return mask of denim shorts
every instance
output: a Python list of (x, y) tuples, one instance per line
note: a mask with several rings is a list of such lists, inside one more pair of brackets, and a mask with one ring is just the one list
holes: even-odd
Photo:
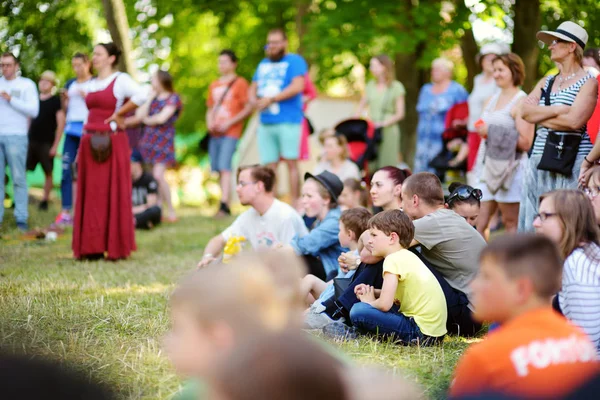
[(233, 156), (236, 150), (239, 139), (223, 136), (216, 137), (211, 135), (208, 148), (212, 171), (222, 172), (223, 171), (231, 171), (232, 167), (231, 165)]
[(259, 153), (261, 164), (270, 164), (278, 162), (280, 159), (291, 160), (298, 160), (300, 153), (301, 131), (301, 123), (280, 123), (278, 124), (260, 124), (258, 128), (258, 141)]

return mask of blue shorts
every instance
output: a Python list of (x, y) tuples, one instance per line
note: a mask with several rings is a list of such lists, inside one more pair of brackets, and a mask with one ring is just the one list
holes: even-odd
[(270, 164), (277, 163), (280, 159), (295, 160), (299, 159), (301, 135), (301, 123), (281, 123), (279, 124), (260, 124), (258, 128), (258, 141), (259, 153), (261, 164)]
[(211, 137), (209, 141), (209, 155), (211, 163), (211, 169), (218, 172), (225, 171), (231, 171), (232, 167), (231, 165), (233, 156), (236, 150), (239, 139), (223, 136)]

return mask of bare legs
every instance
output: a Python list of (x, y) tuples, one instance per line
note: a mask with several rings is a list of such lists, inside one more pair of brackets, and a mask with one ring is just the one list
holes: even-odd
[(153, 165), (153, 175), (158, 184), (159, 192), (159, 206), (165, 203), (167, 207), (169, 220), (175, 220), (176, 216), (174, 208), (172, 203), (170, 189), (165, 177), (166, 165), (161, 163)]
[(506, 233), (513, 233), (517, 231), (519, 208), (519, 203), (498, 203), (494, 201), (485, 201), (487, 202), (482, 202), (477, 224), (477, 229), (487, 240), (489, 235), (487, 231), (488, 231), (489, 224), (492, 217), (496, 212), (498, 208), (500, 209)]

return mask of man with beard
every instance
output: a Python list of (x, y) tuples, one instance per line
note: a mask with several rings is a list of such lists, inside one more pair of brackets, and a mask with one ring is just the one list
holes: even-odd
[(261, 163), (274, 169), (281, 158), (287, 164), (290, 176), (290, 193), (293, 203), (297, 202), (299, 191), (299, 175), (297, 163), (299, 156), (301, 133), (301, 124), (303, 116), (302, 107), (302, 93), (304, 89), (304, 76), (307, 71), (307, 64), (300, 55), (285, 52), (288, 44), (287, 37), (284, 31), (280, 29), (274, 29), (269, 32), (267, 39), (266, 53), (267, 57), (261, 61), (254, 75), (250, 91), (251, 101), (255, 102), (260, 113), (260, 124), (258, 128), (258, 144)]
[(202, 260), (198, 263), (198, 267), (203, 267), (215, 261), (229, 239), (236, 236), (243, 236), (250, 244), (253, 249), (270, 248), (279, 244), (288, 245), (295, 236), (305, 236), (308, 231), (302, 219), (292, 207), (276, 199), (273, 192), (275, 181), (275, 172), (271, 168), (264, 166), (250, 166), (248, 167), (241, 167), (238, 171), (236, 192), (242, 205), (248, 205), (252, 207), (240, 215), (225, 231), (211, 239), (205, 248)]

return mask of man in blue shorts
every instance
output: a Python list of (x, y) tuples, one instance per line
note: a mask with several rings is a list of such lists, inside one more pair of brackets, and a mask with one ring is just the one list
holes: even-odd
[(255, 96), (257, 107), (260, 112), (260, 122), (258, 130), (258, 144), (261, 163), (275, 169), (278, 162), (282, 160), (287, 164), (289, 172), (290, 192), (293, 203), (297, 201), (299, 194), (299, 174), (297, 162), (299, 156), (301, 133), (301, 124), (303, 116), (302, 107), (302, 93), (304, 89), (304, 77), (307, 71), (307, 65), (304, 59), (299, 55), (286, 52), (288, 42), (285, 32), (280, 29), (275, 29), (268, 32), (266, 52), (267, 57), (260, 62), (254, 76), (250, 91), (250, 96)]

